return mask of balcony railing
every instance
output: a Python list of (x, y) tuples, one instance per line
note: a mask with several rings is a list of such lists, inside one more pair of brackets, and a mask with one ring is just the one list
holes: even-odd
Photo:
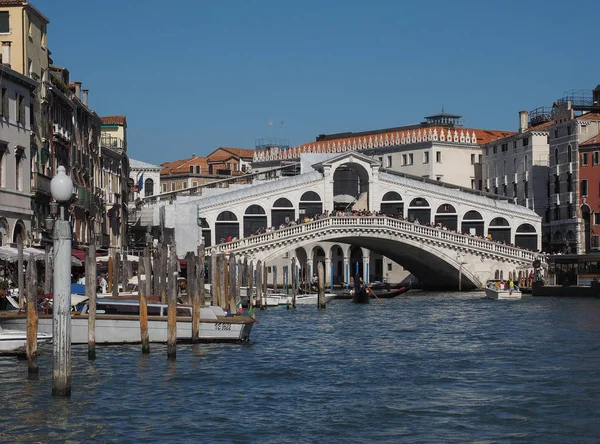
[(44, 174), (34, 172), (32, 173), (31, 188), (31, 193), (34, 194), (38, 193), (48, 195), (46, 196), (51, 196), (50, 182), (51, 180), (48, 176), (42, 175)]
[(103, 147), (117, 149), (123, 149), (125, 148), (123, 139), (110, 136), (102, 136), (101, 139), (101, 146)]

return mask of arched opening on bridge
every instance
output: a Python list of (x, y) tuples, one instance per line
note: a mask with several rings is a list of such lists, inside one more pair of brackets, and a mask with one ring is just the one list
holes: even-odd
[(312, 277), (318, 276), (318, 263), (322, 263), (325, 277), (329, 273), (326, 269), (325, 253), (322, 247), (318, 246), (315, 246), (312, 251)]
[(1, 218), (0, 219), (0, 246), (2, 246), (8, 243), (8, 239), (9, 227), (7, 220), (3, 217)]
[(329, 272), (331, 276), (331, 281), (334, 284), (343, 284), (345, 281), (346, 272), (344, 269), (344, 256), (343, 249), (338, 245), (333, 245), (330, 250), (331, 264), (331, 269)]
[(323, 206), (321, 197), (317, 193), (313, 191), (307, 191), (301, 196), (299, 204), (299, 217), (302, 218), (306, 217), (311, 218), (315, 215), (323, 213)]
[(537, 246), (538, 236), (534, 227), (530, 224), (521, 224), (517, 229), (515, 233), (515, 246), (521, 248), (528, 249), (533, 251), (537, 251)]
[(249, 206), (246, 210), (244, 216), (244, 237), (248, 237), (252, 234), (259, 234), (265, 230), (267, 226), (267, 218), (265, 210), (259, 205), (254, 204)]
[(302, 247), (295, 249), (295, 255), (297, 260), (298, 274), (298, 280), (300, 285), (306, 281), (306, 276), (307, 270), (306, 272), (307, 258), (308, 256), (305, 249)]
[(230, 211), (224, 211), (219, 214), (216, 221), (215, 226), (215, 243), (219, 244), (227, 241), (228, 238), (237, 238), (239, 235), (239, 223), (237, 218), (235, 214)]
[(357, 275), (363, 277), (363, 259), (362, 248), (357, 246), (351, 246), (350, 261), (349, 268), (350, 266), (350, 276), (352, 277), (352, 281)]
[(396, 217), (404, 217), (404, 203), (400, 194), (393, 191), (389, 191), (383, 196), (382, 201), (380, 207), (380, 211), (388, 215)]
[(482, 216), (478, 211), (472, 210), (466, 213), (463, 218), (461, 226), (461, 232), (465, 234), (476, 235), (483, 237), (484, 233), (484, 221)]
[(591, 213), (590, 208), (587, 204), (581, 205), (581, 212), (582, 218), (584, 222), (584, 243), (585, 253), (589, 253), (591, 250)]
[(203, 240), (203, 244), (206, 248), (211, 246), (211, 232), (210, 227), (208, 223), (205, 218), (200, 218), (201, 235)]
[(286, 225), (290, 222), (296, 219), (295, 215), (295, 211), (293, 205), (289, 199), (285, 198), (278, 198), (274, 203), (272, 207), (271, 214), (272, 224), (271, 224), (274, 228), (278, 228), (282, 224)]
[(510, 226), (508, 222), (505, 218), (501, 217), (495, 217), (490, 223), (488, 230), (489, 237), (493, 240), (507, 244), (511, 244), (511, 235)]
[(333, 174), (333, 184), (334, 206), (333, 210), (339, 211), (352, 210), (369, 210), (369, 201), (368, 197), (369, 189), (369, 174), (363, 166), (353, 163), (345, 163), (336, 168)]
[(431, 210), (429, 202), (425, 199), (420, 197), (414, 199), (411, 201), (408, 209), (407, 218), (410, 222), (417, 222), (417, 221), (421, 224), (426, 224), (431, 222)]
[(435, 221), (436, 227), (439, 223), (443, 227), (449, 228), (447, 229), (451, 230), (456, 231), (458, 226), (458, 216), (456, 210), (454, 206), (450, 204), (443, 204), (438, 207), (435, 217)]

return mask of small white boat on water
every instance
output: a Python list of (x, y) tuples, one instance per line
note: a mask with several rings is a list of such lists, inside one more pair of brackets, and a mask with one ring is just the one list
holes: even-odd
[[(296, 296), (296, 305), (317, 305), (318, 299), (318, 293), (309, 293)], [(325, 296), (325, 303), (328, 303), (335, 298), (336, 294), (326, 293)]]
[[(128, 299), (115, 300), (99, 299), (97, 303), (97, 308), (95, 326), (95, 336), (96, 344), (108, 344), (137, 343), (141, 342), (139, 311), (139, 301)], [(229, 342), (245, 341), (249, 339), (250, 332), (255, 320), (247, 315), (240, 315), (228, 316), (219, 306), (201, 307), (200, 317), (199, 340), (204, 341)], [(168, 304), (148, 302), (148, 330), (150, 342), (156, 342), (163, 343), (167, 341), (167, 320)], [(88, 340), (88, 319), (86, 307), (79, 312), (73, 312), (71, 319), (71, 344), (86, 344)], [(191, 306), (177, 305), (177, 339), (182, 341), (191, 340), (192, 321), (191, 312)], [(0, 326), (23, 332), (26, 330), (26, 315), (14, 311), (0, 312)], [(43, 333), (52, 333), (52, 314), (38, 313), (38, 330)]]
[(487, 282), (486, 287), (485, 286), (486, 299), (497, 300), (518, 300), (522, 298), (522, 294), (519, 288), (515, 286), (512, 289), (508, 288), (508, 284), (503, 281), (499, 280), (491, 280)]
[[(0, 325), (0, 354), (24, 353), (25, 351), (27, 340), (27, 332), (25, 331), (3, 329)], [(38, 346), (42, 344), (50, 342), (52, 338), (51, 334), (49, 334), (38, 332), (37, 338)]]

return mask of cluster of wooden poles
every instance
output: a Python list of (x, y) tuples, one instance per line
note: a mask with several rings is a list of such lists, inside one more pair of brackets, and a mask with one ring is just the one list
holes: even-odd
[[(176, 326), (179, 289), (178, 277), (179, 273), (179, 263), (174, 246), (169, 250), (165, 243), (155, 250), (152, 259), (148, 247), (144, 250), (138, 261), (138, 286), (140, 310), (140, 329), (142, 353), (149, 353), (148, 314), (147, 307), (149, 295), (158, 295), (162, 303), (168, 304), (168, 314), (167, 355), (169, 359), (176, 359)], [(249, 307), (259, 306), (261, 310), (266, 308), (267, 284), (267, 268), (259, 259), (253, 267), (247, 256), (237, 261), (225, 253), (217, 253), (213, 250), (210, 257), (210, 277), (212, 296), (208, 294), (213, 304), (235, 313), (241, 300), (240, 289), (246, 287)], [(188, 252), (185, 257), (187, 275), (186, 286), (188, 304), (192, 305), (192, 343), (199, 343), (200, 307), (205, 305), (207, 297), (205, 290), (205, 255), (204, 246), (199, 246), (197, 253)], [(27, 305), (27, 343), (26, 348), (29, 376), (38, 375), (37, 322), (37, 272), (34, 258), (32, 254), (27, 266), (25, 278), (28, 286), (25, 290)], [(97, 265), (95, 245), (91, 244), (86, 251), (85, 262), (85, 287), (88, 300), (88, 358), (92, 360), (96, 358), (95, 330), (96, 312)], [(126, 256), (121, 260), (119, 252), (114, 252), (108, 263), (109, 292), (116, 298), (119, 294), (118, 288), (120, 279), (125, 289), (133, 273), (133, 267)], [(324, 274), (323, 263), (318, 263), (319, 289), (318, 308), (325, 309)], [(292, 307), (296, 307), (296, 296), (298, 292), (298, 280), (293, 277), (291, 286), (292, 294)], [(46, 268), (46, 283), (50, 282), (52, 277)], [(296, 270), (296, 259), (293, 257), (291, 270)], [(23, 292), (19, 292), (21, 301)]]

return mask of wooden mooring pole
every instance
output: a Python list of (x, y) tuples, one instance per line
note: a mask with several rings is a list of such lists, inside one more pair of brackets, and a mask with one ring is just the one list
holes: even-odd
[(45, 282), (44, 293), (52, 293), (52, 275), (53, 277), (51, 258), (51, 246), (46, 244), (45, 251)]
[(168, 323), (167, 346), (167, 355), (169, 360), (175, 360), (176, 356), (177, 320), (177, 284), (178, 271), (177, 273), (178, 260), (174, 243), (171, 246), (168, 264), (168, 286), (169, 290), (168, 299)]
[(256, 291), (256, 305), (260, 307), (261, 311), (263, 309), (262, 304), (262, 263), (259, 259), (256, 264), (256, 281), (255, 285)]
[(294, 256), (292, 259), (291, 271), (292, 285), (292, 308), (296, 309), (296, 297), (298, 288), (297, 283), (296, 274), (297, 276), (296, 267), (296, 259)]
[(248, 307), (254, 307), (255, 303), (253, 285), (254, 287), (254, 267), (252, 262), (248, 263), (247, 273), (248, 271), (247, 281), (248, 303)]
[(199, 303), (200, 307), (205, 306), (205, 249), (203, 244), (198, 247), (198, 262), (196, 270), (197, 272), (197, 284), (199, 292)]
[(118, 297), (119, 295), (119, 279), (121, 267), (121, 256), (119, 252), (115, 252), (115, 259), (113, 265), (113, 279), (112, 296), (114, 297)]
[(229, 306), (230, 314), (235, 314), (236, 310), (237, 295), (237, 291), (236, 263), (235, 258), (232, 254), (228, 260), (229, 276)]
[[(148, 314), (147, 303), (148, 299), (147, 288), (147, 284), (150, 280), (150, 276), (147, 274), (146, 265), (148, 252), (148, 248), (145, 248), (142, 256), (139, 260), (138, 267), (138, 278), (139, 298), (140, 328), (142, 351), (144, 355), (150, 353), (148, 323)], [(142, 276), (144, 276), (144, 281), (140, 281)]]
[(261, 309), (266, 309), (267, 307), (267, 301), (268, 289), (267, 285), (268, 273), (268, 268), (264, 262), (263, 264), (263, 280), (262, 282), (263, 288), (261, 300)]
[[(192, 343), (199, 343), (199, 326), (201, 307), (201, 302), (204, 298), (203, 294), (204, 286), (204, 261), (202, 256), (195, 256), (194, 273), (194, 291), (192, 295), (192, 330), (191, 339)], [(204, 254), (203, 246), (198, 248), (198, 253)], [(190, 272), (188, 269), (188, 276)]]
[(318, 309), (326, 309), (325, 288), (324, 266), (323, 262), (319, 261), (317, 266), (318, 278)]
[(25, 298), (24, 269), (23, 244), (22, 236), (20, 232), (17, 236), (18, 262), (18, 280), (19, 302), (19, 311), (24, 309)]
[(96, 299), (97, 277), (96, 272), (97, 268), (96, 259), (96, 247), (92, 237), (92, 240), (85, 254), (85, 292), (88, 299), (88, 359), (93, 360), (96, 358), (95, 335), (96, 309)]
[(220, 287), (218, 281), (217, 258), (217, 252), (214, 250), (212, 250), (210, 260), (210, 273), (211, 295), (211, 305), (216, 306), (220, 306), (219, 293), (220, 295)]
[(39, 371), (37, 360), (38, 355), (37, 338), (38, 325), (37, 304), (37, 273), (35, 260), (33, 254), (31, 254), (27, 264), (27, 270), (26, 274), (27, 288), (26, 292), (27, 302), (27, 335), (26, 352), (28, 363), (28, 378), (33, 379), (37, 378)]

